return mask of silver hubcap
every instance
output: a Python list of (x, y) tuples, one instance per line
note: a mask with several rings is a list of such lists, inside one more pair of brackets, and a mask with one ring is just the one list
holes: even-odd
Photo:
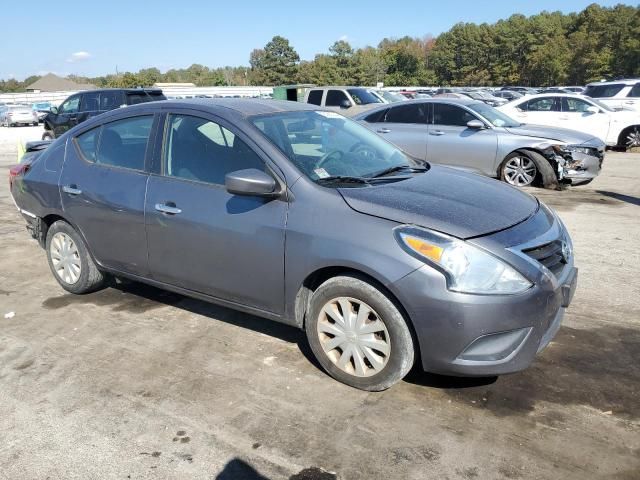
[(640, 130), (636, 128), (628, 134), (626, 143), (627, 147), (631, 148), (632, 147), (640, 147)]
[(62, 232), (58, 232), (52, 238), (50, 246), (50, 254), (55, 273), (61, 280), (68, 284), (75, 284), (79, 279), (81, 271), (81, 263), (78, 248), (70, 236)]
[(537, 171), (535, 164), (531, 159), (523, 156), (518, 156), (507, 161), (504, 168), (505, 178), (508, 183), (517, 186), (525, 186), (529, 185), (534, 181)]
[(339, 368), (346, 373), (359, 377), (367, 377), (380, 372), (387, 364), (391, 351), (390, 338), (386, 326), (374, 310), (364, 302), (348, 297), (339, 297), (326, 303), (320, 313), (317, 324), (317, 331), (322, 348), (329, 359)]

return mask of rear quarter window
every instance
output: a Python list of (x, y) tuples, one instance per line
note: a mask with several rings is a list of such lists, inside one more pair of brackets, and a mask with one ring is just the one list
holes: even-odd
[(127, 104), (132, 105), (149, 102), (153, 101), (166, 100), (166, 98), (162, 93), (158, 92), (137, 92), (133, 93), (127, 93)]

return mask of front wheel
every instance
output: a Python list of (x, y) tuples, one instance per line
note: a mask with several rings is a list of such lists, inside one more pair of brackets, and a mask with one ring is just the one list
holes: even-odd
[(57, 221), (51, 225), (47, 233), (46, 248), (49, 266), (55, 278), (64, 289), (75, 294), (85, 294), (99, 289), (105, 284), (105, 276), (98, 270), (97, 266), (90, 255), (84, 242), (79, 234), (75, 231), (73, 227), (64, 221)]
[(502, 167), (501, 176), (502, 180), (516, 187), (523, 187), (532, 185), (538, 175), (538, 170), (534, 161), (526, 154), (518, 152), (515, 152), (506, 157)]
[(54, 140), (54, 136), (52, 132), (48, 131), (45, 131), (42, 136), (42, 140)]
[(306, 321), (305, 329), (310, 346), (316, 358), (327, 373), (339, 381), (356, 388), (369, 391), (379, 391), (387, 389), (404, 377), (413, 365), (415, 351), (412, 337), (408, 326), (401, 312), (388, 296), (370, 283), (356, 276), (339, 276), (328, 280), (317, 288), (312, 297)]

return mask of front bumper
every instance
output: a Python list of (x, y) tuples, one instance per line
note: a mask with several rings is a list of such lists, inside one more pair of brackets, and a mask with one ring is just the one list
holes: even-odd
[[(448, 291), (443, 276), (428, 266), (422, 267), (393, 284), (392, 288), (405, 308), (415, 330), (419, 345), (422, 366), (425, 371), (441, 374), (464, 376), (490, 376), (516, 372), (527, 368), (538, 353), (548, 345), (559, 329), (566, 309), (571, 301), (577, 285), (577, 270), (570, 261), (554, 273), (537, 263), (540, 275), (532, 288), (518, 295), (473, 295)], [(523, 258), (532, 268), (535, 261)]]

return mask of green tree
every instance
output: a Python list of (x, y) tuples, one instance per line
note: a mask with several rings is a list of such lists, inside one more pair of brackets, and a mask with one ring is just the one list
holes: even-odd
[(296, 77), (298, 63), (300, 60), (298, 53), (292, 47), (287, 39), (281, 36), (274, 36), (265, 46), (263, 50), (254, 50), (251, 55), (250, 62), (255, 78), (262, 80), (264, 85), (279, 85), (293, 82)]

